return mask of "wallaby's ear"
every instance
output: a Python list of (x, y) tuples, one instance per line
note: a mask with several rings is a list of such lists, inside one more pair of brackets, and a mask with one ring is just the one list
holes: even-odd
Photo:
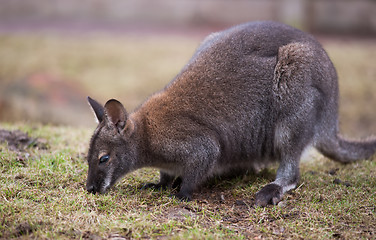
[(118, 130), (119, 133), (123, 130), (126, 125), (128, 116), (126, 110), (122, 104), (118, 101), (114, 99), (108, 100), (104, 107), (104, 110), (106, 118), (109, 123), (114, 125)]
[(88, 96), (87, 98), (88, 102), (92, 109), (95, 114), (96, 117), (99, 124), (103, 119), (104, 117), (104, 107), (96, 101)]

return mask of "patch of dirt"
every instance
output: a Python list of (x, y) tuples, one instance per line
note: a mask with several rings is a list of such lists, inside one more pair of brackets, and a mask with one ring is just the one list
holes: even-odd
[(339, 170), (339, 168), (333, 168), (335, 169), (330, 169), (328, 172), (328, 174), (333, 176), (336, 175)]
[(99, 236), (89, 231), (87, 231), (83, 233), (81, 237), (83, 238), (81, 239), (95, 240), (99, 240), (103, 239)]
[(169, 211), (167, 216), (170, 220), (171, 219), (179, 221), (184, 222), (185, 219), (190, 217), (191, 218), (196, 218), (197, 216), (191, 209), (183, 208), (174, 208), (170, 210)]
[(350, 187), (352, 185), (348, 182), (344, 182), (341, 180), (337, 178), (333, 180), (333, 183), (339, 185), (343, 185), (347, 187)]
[(19, 236), (28, 235), (32, 233), (35, 229), (36, 228), (32, 226), (27, 222), (22, 222), (24, 223), (20, 223), (16, 228), (14, 235)]
[(132, 239), (132, 233), (131, 229), (122, 229), (121, 233), (110, 233), (107, 237), (106, 239), (111, 240), (123, 240)]
[[(25, 222), (21, 222), (16, 226), (14, 231), (12, 235), (11, 233), (12, 236), (20, 237), (29, 235), (36, 231), (39, 227), (46, 225), (47, 224), (42, 221), (38, 221), (34, 223)], [(9, 235), (8, 237), (10, 237)]]
[(18, 130), (13, 131), (3, 130), (5, 129), (0, 129), (0, 143), (2, 143), (6, 142), (9, 150), (14, 151), (20, 152), (24, 151), (28, 148), (48, 149), (48, 145), (46, 140), (45, 139), (33, 138), (29, 137), (28, 134)]
[(131, 236), (132, 232), (131, 230), (123, 229), (123, 234), (117, 233), (118, 232), (110, 233), (106, 236), (108, 237), (103, 237), (103, 238), (89, 231), (87, 231), (81, 234), (78, 234), (79, 237), (83, 239), (94, 240), (100, 240), (104, 239), (109, 240), (123, 240), (132, 239)]

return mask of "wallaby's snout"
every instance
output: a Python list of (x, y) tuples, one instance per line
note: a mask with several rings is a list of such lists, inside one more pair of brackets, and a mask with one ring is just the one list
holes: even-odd
[(99, 192), (100, 192), (100, 190), (97, 186), (93, 180), (93, 178), (94, 177), (90, 176), (90, 173), (92, 169), (89, 168), (89, 175), (87, 179), (86, 186), (86, 190), (90, 193), (95, 194)]
[(106, 175), (105, 172), (98, 169), (93, 168), (93, 166), (90, 168), (89, 166), (89, 176), (90, 174), (92, 175), (88, 177), (86, 185), (86, 190), (90, 193), (95, 194), (100, 193), (98, 194), (103, 194), (107, 192), (108, 188), (110, 188), (111, 187), (113, 182), (114, 182), (111, 168), (104, 170), (108, 170)]
[[(99, 193), (101, 193), (100, 184), (99, 185), (94, 181), (93, 177), (89, 175), (86, 183), (86, 190), (90, 193), (94, 194)], [(93, 172), (93, 171), (94, 170), (89, 168), (89, 174)]]
[(100, 193), (98, 194), (103, 194), (107, 191), (104, 189), (103, 191), (99, 190), (101, 189), (92, 184), (87, 184), (86, 186), (86, 190), (90, 193), (95, 194)]
[(87, 184), (86, 189), (89, 193), (96, 194), (97, 190), (96, 189), (93, 185), (88, 185)]

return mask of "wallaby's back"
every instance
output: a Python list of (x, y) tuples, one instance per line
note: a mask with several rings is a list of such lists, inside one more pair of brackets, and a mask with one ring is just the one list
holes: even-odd
[[(228, 164), (233, 166), (237, 160), (245, 164), (256, 161), (256, 165), (260, 164), (260, 160), (266, 158), (270, 160), (275, 159), (275, 137), (276, 123), (286, 116), (295, 114), (305, 101), (320, 108), (320, 112), (305, 124), (315, 132), (320, 133), (336, 128), (336, 123), (338, 90), (336, 73), (332, 64), (319, 43), (308, 34), (283, 24), (272, 22), (257, 22), (241, 25), (219, 33), (215, 33), (206, 38), (190, 61), (170, 84), (165, 89), (151, 97), (139, 111), (143, 113), (147, 111), (147, 117), (150, 121), (158, 123), (154, 125), (156, 131), (162, 134), (155, 144), (165, 144), (161, 139), (164, 133), (172, 143), (178, 138), (196, 137), (204, 133), (215, 136), (221, 147), (221, 160), (227, 166), (225, 158), (232, 159)], [(285, 82), (293, 79), (283, 80), (281, 84), (275, 77), (278, 71), (286, 71), (302, 75), (290, 82)], [(281, 48), (290, 44), (294, 44), (284, 53)], [(276, 69), (277, 62), (284, 64)], [(287, 87), (283, 89), (284, 83)]]

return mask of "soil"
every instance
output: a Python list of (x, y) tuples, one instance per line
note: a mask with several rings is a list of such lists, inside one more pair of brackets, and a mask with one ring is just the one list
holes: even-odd
[(28, 147), (29, 148), (48, 149), (47, 141), (45, 139), (33, 138), (29, 136), (28, 135), (28, 134), (18, 130), (12, 131), (1, 129), (0, 130), (0, 143), (7, 143), (7, 148), (12, 151), (21, 152), (25, 151)]
[(35, 230), (34, 227), (27, 222), (22, 222), (24, 223), (20, 223), (16, 228), (15, 233), (16, 236), (28, 235), (30, 234)]

